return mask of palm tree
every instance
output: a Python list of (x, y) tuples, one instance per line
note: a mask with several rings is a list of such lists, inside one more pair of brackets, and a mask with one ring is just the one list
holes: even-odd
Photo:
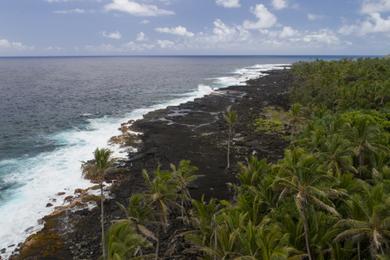
[(346, 113), (345, 116), (349, 122), (348, 126), (351, 134), (349, 135), (353, 144), (353, 150), (358, 160), (359, 171), (361, 174), (367, 162), (367, 159), (377, 154), (384, 153), (389, 153), (390, 149), (385, 145), (386, 141), (386, 137), (380, 127), (375, 122), (374, 124), (375, 120), (372, 116), (359, 112)]
[(229, 106), (224, 114), (224, 118), (226, 122), (228, 125), (229, 130), (228, 131), (228, 137), (227, 156), (227, 168), (230, 168), (230, 152), (233, 134), (234, 127), (237, 121), (237, 114), (235, 111), (231, 110), (231, 106)]
[(184, 214), (185, 204), (191, 202), (191, 197), (190, 193), (188, 189), (188, 186), (200, 176), (195, 174), (198, 169), (197, 167), (191, 165), (191, 162), (187, 160), (181, 160), (177, 168), (174, 164), (171, 164), (171, 168), (173, 176), (173, 178), (176, 183), (176, 189), (177, 189), (180, 201), (181, 215), (181, 216), (184, 222), (188, 218), (184, 218)]
[(157, 260), (159, 256), (159, 250), (160, 238), (159, 240), (160, 227), (162, 227), (163, 231), (166, 232), (168, 225), (168, 218), (171, 211), (171, 207), (177, 206), (176, 202), (177, 198), (177, 187), (173, 179), (172, 173), (167, 171), (161, 171), (159, 166), (155, 171), (154, 177), (152, 179), (146, 170), (143, 171), (143, 175), (147, 186), (147, 190), (144, 195), (146, 200), (147, 204), (158, 212), (159, 218), (159, 223), (157, 233), (157, 243), (155, 256)]
[(319, 158), (324, 164), (329, 173), (334, 176), (339, 176), (343, 173), (351, 172), (356, 174), (357, 170), (353, 166), (353, 157), (352, 159), (353, 152), (351, 147), (351, 143), (340, 135), (338, 134), (334, 134), (329, 136), (325, 139), (323, 144), (319, 148)]
[(145, 237), (136, 232), (135, 224), (127, 219), (123, 219), (115, 222), (109, 229), (108, 242), (108, 255), (110, 260), (135, 259), (144, 259), (142, 255), (142, 248), (150, 248), (152, 245)]
[[(352, 238), (357, 242), (358, 248), (357, 248), (359, 259), (361, 254), (360, 249), (360, 243), (364, 240), (369, 242), (371, 256), (374, 260), (378, 253), (383, 254), (390, 254), (390, 199), (384, 190), (383, 185), (376, 185), (378, 186), (371, 187), (367, 186), (362, 196), (356, 195), (351, 198), (347, 203), (350, 211), (349, 218), (340, 220), (335, 227), (343, 230), (336, 236), (335, 241), (340, 241)], [(387, 252), (385, 251), (387, 247)]]
[(288, 239), (289, 241), (289, 234), (285, 233), (283, 235), (281, 228), (277, 224), (273, 224), (269, 218), (265, 218), (258, 226), (254, 225), (250, 222), (243, 227), (239, 235), (240, 241), (240, 251), (243, 252), (242, 256), (235, 258), (237, 260), (254, 260), (258, 259), (269, 260), (288, 259), (289, 253), (297, 253), (297, 250), (289, 246)]
[(310, 247), (308, 218), (307, 211), (311, 205), (329, 212), (336, 216), (340, 216), (332, 202), (328, 197), (329, 194), (323, 182), (328, 182), (332, 177), (325, 175), (319, 170), (319, 166), (315, 157), (306, 153), (302, 148), (295, 148), (292, 150), (286, 150), (285, 157), (278, 166), (279, 175), (280, 177), (275, 180), (275, 185), (282, 188), (280, 199), (284, 196), (289, 193), (293, 195), (295, 199), (295, 205), (301, 218), (303, 223), (306, 248), (309, 260), (313, 259)]
[(108, 249), (109, 259), (132, 259), (144, 257), (142, 249), (151, 247), (153, 245), (147, 240), (158, 241), (154, 233), (143, 225), (149, 221), (154, 220), (151, 208), (146, 204), (144, 194), (138, 193), (140, 194), (133, 194), (129, 199), (129, 204), (127, 208), (122, 205), (123, 204), (118, 203), (119, 206), (125, 214), (126, 218), (114, 221), (109, 230), (108, 241)]
[(109, 149), (103, 148), (97, 148), (94, 152), (94, 162), (82, 162), (82, 171), (84, 176), (89, 179), (99, 182), (101, 198), (100, 199), (101, 216), (102, 247), (103, 259), (106, 260), (107, 258), (105, 238), (104, 217), (104, 197), (103, 186), (105, 174), (108, 168), (113, 164), (113, 160), (110, 158), (112, 153)]
[(300, 128), (300, 124), (304, 121), (304, 117), (302, 115), (302, 105), (299, 103), (294, 103), (291, 107), (290, 111), (289, 112), (290, 118), (290, 122), (289, 122), (292, 128), (292, 129), (291, 133), (293, 137), (297, 133)]

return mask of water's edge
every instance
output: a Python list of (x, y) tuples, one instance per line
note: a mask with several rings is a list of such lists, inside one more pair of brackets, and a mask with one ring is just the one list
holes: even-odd
[[(66, 149), (58, 150), (53, 153), (40, 155), (36, 160), (51, 161), (56, 162), (53, 158), (63, 156), (69, 159), (62, 165), (49, 165), (54, 169), (58, 169), (54, 173), (49, 171), (49, 175), (42, 174), (41, 169), (31, 169), (32, 174), (29, 178), (29, 185), (25, 186), (23, 192), (27, 192), (29, 200), (21, 200), (8, 206), (7, 213), (16, 216), (20, 216), (16, 220), (9, 215), (4, 218), (5, 220), (10, 219), (9, 223), (5, 223), (8, 229), (2, 231), (0, 238), (0, 249), (5, 248), (6, 252), (1, 252), (0, 256), (7, 259), (18, 244), (29, 236), (37, 232), (43, 228), (43, 223), (37, 223), (38, 220), (52, 213), (54, 207), (67, 205), (63, 202), (65, 197), (74, 194), (74, 190), (80, 188), (85, 189), (91, 186), (91, 183), (82, 178), (80, 171), (80, 164), (74, 163), (77, 161), (84, 161), (90, 159), (92, 151), (97, 147), (105, 147), (109, 138), (119, 132), (118, 128), (122, 122), (141, 119), (148, 113), (160, 109), (185, 103), (212, 93), (214, 89), (227, 87), (233, 85), (245, 85), (246, 81), (264, 76), (268, 70), (282, 69), (290, 64), (263, 64), (237, 70), (233, 76), (216, 78), (215, 81), (217, 87), (213, 88), (209, 86), (199, 85), (198, 90), (184, 95), (179, 98), (171, 100), (165, 103), (145, 108), (137, 109), (128, 114), (123, 118), (107, 118), (91, 119), (89, 131), (80, 131), (76, 130), (64, 133), (60, 133), (52, 137), (58, 140), (64, 139), (69, 140), (74, 140), (72, 145)], [(109, 148), (114, 150), (116, 156), (123, 156), (127, 150), (116, 146), (109, 146)], [(45, 183), (54, 177), (58, 181), (54, 183), (50, 183), (51, 187), (45, 189)], [(18, 211), (28, 211), (23, 218), (23, 214), (16, 215)], [(40, 189), (44, 188), (44, 192), (39, 192), (39, 195), (33, 193)], [(52, 207), (46, 207), (46, 203), (51, 203)], [(31, 208), (26, 209), (25, 205), (29, 205)], [(97, 135), (102, 138), (96, 138)], [(63, 189), (58, 187), (66, 187)], [(28, 189), (32, 190), (30, 193)]]

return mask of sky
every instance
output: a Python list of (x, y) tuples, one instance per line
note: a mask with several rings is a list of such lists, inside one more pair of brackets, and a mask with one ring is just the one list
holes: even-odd
[(390, 54), (390, 0), (0, 0), (0, 56), (43, 56), (82, 55), (383, 55)]

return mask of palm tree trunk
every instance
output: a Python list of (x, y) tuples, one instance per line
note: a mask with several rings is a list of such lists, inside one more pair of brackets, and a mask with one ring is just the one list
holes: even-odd
[(309, 260), (313, 260), (310, 248), (309, 235), (309, 229), (307, 220), (306, 215), (303, 209), (301, 213), (303, 220), (304, 232), (306, 248)]
[(360, 253), (361, 255), (360, 248), (360, 241), (358, 241), (357, 244), (358, 256), (358, 260), (361, 260), (361, 256)]
[(363, 151), (361, 154), (360, 152), (359, 159), (359, 165), (361, 169), (364, 165), (364, 160), (365, 162), (364, 157)]
[(159, 259), (159, 255), (160, 239), (160, 225), (159, 223), (157, 230), (157, 239), (156, 243), (155, 256), (155, 260), (158, 260)]
[(230, 166), (230, 152), (231, 138), (231, 134), (232, 130), (230, 126), (229, 125), (228, 141), (227, 156), (227, 167), (229, 170)]
[(101, 230), (102, 236), (101, 238), (102, 246), (103, 260), (106, 260), (107, 258), (106, 249), (105, 236), (104, 219), (104, 199), (103, 186), (103, 182), (100, 183), (101, 199), (101, 206), (100, 204), (101, 210)]

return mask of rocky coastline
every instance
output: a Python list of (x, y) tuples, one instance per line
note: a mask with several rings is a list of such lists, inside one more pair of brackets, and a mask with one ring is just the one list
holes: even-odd
[[(287, 110), (289, 106), (288, 91), (292, 78), (288, 69), (269, 71), (267, 76), (248, 81), (246, 86), (233, 86), (215, 91), (211, 95), (186, 103), (151, 112), (145, 115), (143, 119), (133, 122), (126, 123), (121, 126), (122, 136), (114, 137), (111, 141), (137, 147), (137, 152), (130, 152), (127, 160), (118, 162), (117, 169), (106, 176), (106, 182), (112, 184), (107, 188), (110, 196), (105, 202), (106, 217), (105, 222), (108, 228), (110, 221), (124, 217), (116, 202), (126, 204), (130, 194), (140, 192), (145, 188), (141, 173), (142, 169), (153, 170), (158, 164), (163, 168), (168, 168), (170, 163), (176, 163), (184, 159), (189, 160), (200, 169), (198, 174), (202, 175), (191, 188), (191, 195), (195, 198), (199, 198), (203, 195), (207, 198), (230, 199), (232, 195), (226, 183), (234, 183), (236, 168), (226, 171), (226, 139), (227, 127), (222, 114), (229, 105), (238, 113), (238, 123), (235, 129), (232, 165), (244, 160), (251, 154), (273, 161), (280, 159), (287, 144), (286, 140), (277, 133), (259, 133), (254, 130), (254, 120), (262, 116), (266, 107), (272, 106)], [(76, 190), (74, 196), (70, 198), (68, 206), (55, 209), (53, 213), (43, 219), (44, 229), (29, 237), (14, 253), (11, 259), (99, 259), (100, 249), (99, 207), (89, 207), (101, 198), (86, 190)], [(174, 259), (188, 258), (180, 256)]]

